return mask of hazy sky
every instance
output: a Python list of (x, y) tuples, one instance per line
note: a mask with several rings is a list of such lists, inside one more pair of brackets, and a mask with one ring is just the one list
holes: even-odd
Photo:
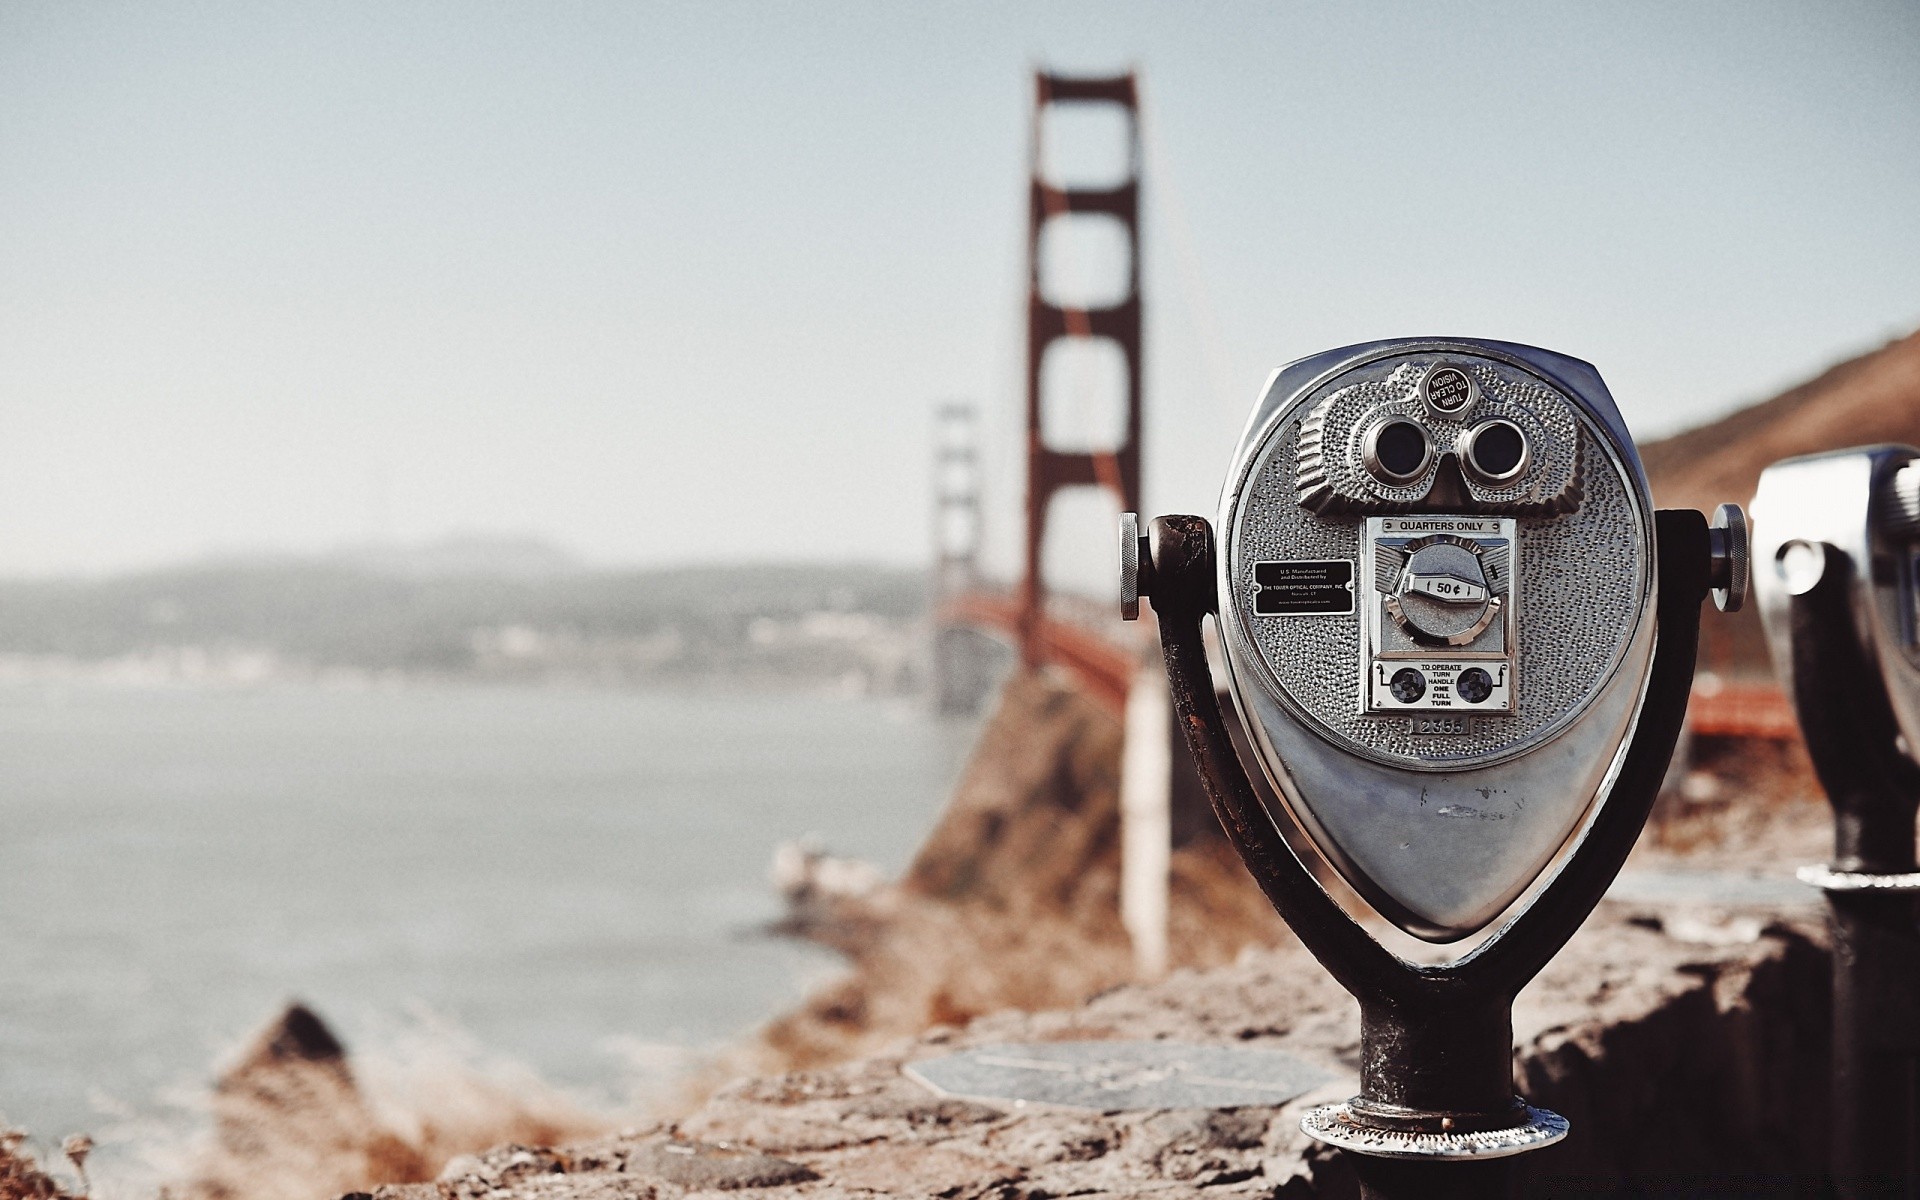
[[(925, 559), (931, 406), (950, 396), (986, 405), (996, 514), (1013, 506), (1030, 66), (1143, 69), (1152, 141), (1147, 182), (1148, 508), (1210, 511), (1238, 424), (1271, 366), (1330, 346), (1396, 334), (1466, 333), (1542, 344), (1598, 364), (1637, 433), (1652, 436), (1758, 397), (1920, 323), (1920, 6), (1889, 3), (936, 5), (932, 4), (0, 3), (0, 573), (99, 572), (230, 551), (322, 549), (375, 536), (413, 541), (455, 531), (538, 532), (606, 565), (768, 558)], [(1073, 536), (1109, 539), (1103, 517)]]

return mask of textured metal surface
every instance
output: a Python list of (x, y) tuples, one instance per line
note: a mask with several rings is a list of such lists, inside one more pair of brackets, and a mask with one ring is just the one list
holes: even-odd
[(1583, 723), (1546, 751), (1478, 769), (1422, 773), (1371, 761), (1335, 749), (1284, 710), (1261, 688), (1235, 690), (1235, 697), (1270, 778), (1295, 819), (1312, 832), (1318, 849), (1378, 912), (1415, 935), (1437, 941), (1455, 941), (1505, 911), (1569, 844), (1569, 834), (1594, 814), (1593, 798), (1608, 791), (1620, 760), (1605, 751), (1620, 744), (1635, 719), (1638, 688), (1615, 685), (1585, 713)]
[(980, 1100), (1051, 1105), (1103, 1111), (1270, 1106), (1283, 1104), (1336, 1077), (1326, 1068), (1293, 1055), (1275, 1051), (1157, 1041), (1098, 1041), (998, 1045), (981, 1047), (948, 1056), (911, 1063), (904, 1069), (910, 1077), (942, 1094)]
[[(1368, 469), (1370, 435), (1391, 418), (1402, 418), (1427, 430), (1431, 446), (1459, 455), (1482, 424), (1499, 419), (1520, 428), (1529, 452), (1516, 477), (1503, 481), (1465, 480), (1477, 512), (1541, 514), (1568, 511), (1579, 502), (1583, 442), (1581, 424), (1565, 397), (1535, 378), (1482, 359), (1429, 353), (1391, 361), (1338, 388), (1321, 388), (1300, 421), (1298, 436), (1288, 443), (1299, 503), (1313, 512), (1407, 512), (1428, 498), (1442, 469), (1442, 455), (1430, 453), (1406, 483), (1387, 482)], [(1422, 397), (1421, 378), (1428, 370), (1448, 366), (1470, 377), (1476, 386), (1468, 404), (1451, 412), (1438, 410)]]
[(1789, 609), (1796, 592), (1785, 573), (1797, 560), (1785, 552), (1791, 543), (1826, 544), (1839, 553), (1850, 578), (1847, 601), (1853, 635), (1877, 669), (1896, 718), (1910, 745), (1920, 745), (1920, 639), (1915, 636), (1913, 544), (1904, 533), (1906, 521), (1896, 482), (1920, 456), (1920, 449), (1901, 445), (1876, 445), (1781, 461), (1763, 471), (1750, 511), (1754, 588), (1776, 668), (1784, 688), (1792, 695), (1794, 670)]
[[(1577, 847), (1532, 902), (1471, 954), (1444, 966), (1417, 966), (1390, 953), (1325, 891), (1293, 852), (1247, 777), (1215, 695), (1202, 630), (1203, 618), (1220, 607), (1212, 530), (1201, 517), (1176, 516), (1154, 519), (1150, 536), (1154, 573), (1151, 590), (1175, 712), (1216, 815), (1248, 870), (1303, 944), (1362, 1005), (1361, 1105), (1381, 1113), (1369, 1127), (1409, 1133), (1447, 1132), (1435, 1120), (1475, 1130), (1512, 1126), (1512, 998), (1565, 943), (1601, 898), (1635, 842), (1664, 778), (1684, 716), (1697, 647), (1699, 610), (1708, 592), (1706, 520), (1696, 511), (1658, 513), (1658, 631), (1639, 715), (1612, 780), (1611, 793)], [(1501, 1194), (1502, 1161), (1361, 1158), (1362, 1195), (1388, 1200)]]
[[(1485, 421), (1465, 431), (1455, 445), (1468, 476), (1492, 487), (1505, 487), (1529, 474), (1533, 463), (1532, 441), (1526, 439), (1524, 431), (1511, 421), (1496, 418)], [(1518, 441), (1518, 455), (1512, 463), (1504, 466), (1495, 465), (1493, 452), (1487, 448), (1504, 440)]]
[(1910, 754), (1920, 673), (1913, 668), (1915, 547), (1899, 484), (1916, 452), (1902, 446), (1873, 446), (1776, 464), (1763, 473), (1755, 500), (1755, 579), (1764, 624), (1813, 764), (1834, 812), (1834, 861), (1801, 877), (1823, 888), (1829, 911), (1833, 968), (1832, 1079), (1832, 1173), (1836, 1193), (1844, 1198), (1915, 1194), (1920, 1184), (1920, 1114), (1915, 1083), (1920, 1076), (1920, 922), (1916, 922), (1916, 814), (1920, 812), (1920, 771)]
[(1717, 608), (1723, 612), (1738, 612), (1744, 607), (1751, 587), (1750, 537), (1747, 520), (1743, 511), (1736, 504), (1724, 503), (1716, 508), (1710, 527), (1713, 562), (1713, 597)]
[(1887, 536), (1900, 539), (1920, 537), (1920, 463), (1910, 463), (1899, 468), (1882, 488), (1882, 528)]
[(1138, 620), (1141, 574), (1141, 532), (1137, 513), (1127, 511), (1119, 515), (1119, 547), (1120, 577), (1119, 600), (1122, 619), (1128, 621)]
[[(1525, 517), (1519, 522), (1517, 626), (1520, 632), (1516, 710), (1510, 718), (1480, 722), (1471, 734), (1439, 745), (1413, 734), (1407, 722), (1367, 715), (1360, 700), (1360, 614), (1269, 621), (1239, 616), (1248, 606), (1228, 603), (1234, 633), (1227, 650), (1237, 669), (1252, 669), (1323, 736), (1391, 762), (1423, 766), (1469, 766), (1538, 745), (1574, 719), (1618, 667), (1650, 609), (1649, 522), (1629, 441), (1625, 449), (1566, 394), (1514, 363), (1457, 350), (1413, 349), (1353, 364), (1288, 396), (1274, 397), (1278, 378), (1262, 405), (1279, 409), (1243, 441), (1246, 484), (1231, 479), (1222, 517), (1228, 597), (1242, 598), (1254, 588), (1254, 563), (1287, 559), (1360, 558), (1361, 521), (1322, 516), (1295, 501), (1319, 488), (1338, 498), (1329, 511), (1371, 512), (1405, 508), (1427, 494), (1441, 469), (1436, 461), (1419, 484), (1397, 489), (1379, 483), (1356, 461), (1339, 461), (1333, 439), (1376, 405), (1411, 414), (1424, 411), (1416, 389), (1421, 368), (1438, 360), (1462, 364), (1480, 384), (1484, 395), (1456, 418), (1428, 417), (1431, 425), (1464, 428), (1494, 413), (1535, 426), (1535, 463), (1515, 485), (1493, 493), (1468, 480), (1475, 503), (1463, 513), (1523, 511), (1575, 497), (1579, 510), (1559, 517)], [(1238, 662), (1239, 641), (1257, 647), (1259, 664)], [(1323, 415), (1318, 433), (1309, 418)]]
[(1310, 1109), (1300, 1120), (1300, 1129), (1315, 1140), (1359, 1154), (1377, 1157), (1437, 1160), (1505, 1158), (1552, 1145), (1566, 1137), (1570, 1128), (1567, 1119), (1551, 1110), (1525, 1105), (1526, 1122), (1509, 1128), (1473, 1132), (1435, 1133), (1383, 1130), (1355, 1124), (1349, 1104), (1331, 1104)]
[[(1370, 581), (1362, 612), (1361, 697), (1369, 714), (1445, 710), (1467, 717), (1510, 714), (1514, 708), (1515, 616), (1518, 609), (1515, 581), (1516, 522), (1513, 518), (1440, 515), (1365, 517), (1361, 549), (1361, 576)], [(1485, 689), (1475, 696), (1464, 685), (1472, 671), (1479, 671)], [(1416, 682), (1412, 693), (1402, 694), (1396, 684), (1404, 676)], [(1474, 730), (1462, 726), (1452, 741), (1465, 742)], [(1410, 733), (1423, 733), (1422, 724), (1411, 724)]]
[[(1602, 382), (1589, 366), (1542, 351), (1496, 343), (1401, 341), (1330, 352), (1276, 371), (1247, 429), (1223, 498), (1224, 552), (1220, 566), (1221, 632), (1234, 696), (1267, 776), (1322, 855), (1377, 912), (1420, 938), (1452, 942), (1486, 926), (1574, 847), (1617, 768), (1646, 685), (1654, 638), (1651, 516), (1637, 457)], [(1367, 515), (1361, 500), (1319, 514), (1301, 505), (1297, 476), (1305, 414), (1326, 411), (1325, 398), (1371, 389), (1409, 413), (1423, 404), (1413, 384), (1435, 362), (1475, 379), (1481, 396), (1449, 420), (1463, 429), (1484, 418), (1480, 405), (1524, 394), (1537, 427), (1561, 430), (1519, 482), (1533, 497), (1578, 495), (1578, 508), (1551, 517), (1481, 514), (1465, 491), (1429, 498), (1447, 506), (1419, 514)], [(1500, 616), (1462, 647), (1423, 647), (1391, 616), (1378, 577), (1398, 561), (1372, 546), (1388, 524), (1429, 522), (1487, 540), (1479, 557), (1485, 585), (1508, 594)], [(1364, 601), (1351, 613), (1262, 618), (1252, 604), (1261, 563), (1344, 558), (1357, 564)], [(1449, 691), (1396, 702), (1391, 676), (1376, 665), (1401, 653)], [(1487, 697), (1479, 706), (1459, 703), (1458, 684), (1475, 665), (1489, 669)], [(1445, 461), (1433, 468), (1436, 495), (1449, 485)]]

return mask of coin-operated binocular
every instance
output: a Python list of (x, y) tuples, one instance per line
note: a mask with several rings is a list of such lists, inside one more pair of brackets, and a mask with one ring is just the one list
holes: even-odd
[[(1224, 488), (1217, 532), (1201, 517), (1122, 518), (1122, 615), (1152, 599), (1176, 710), (1213, 805), (1248, 868), (1307, 947), (1362, 1005), (1361, 1093), (1347, 1103), (1312, 1110), (1301, 1124), (1312, 1137), (1354, 1151), (1366, 1195), (1489, 1195), (1503, 1186), (1507, 1157), (1558, 1141), (1568, 1123), (1515, 1097), (1511, 1081), (1511, 1002), (1599, 901), (1641, 829), (1667, 766), (1688, 701), (1702, 599), (1737, 607), (1744, 589), (1744, 526), (1727, 506), (1714, 529), (1695, 511), (1654, 512), (1637, 452), (1601, 379), (1589, 364), (1536, 348), (1472, 339), (1406, 339), (1365, 344), (1307, 357), (1273, 373), (1243, 434)], [(1380, 942), (1287, 845), (1280, 828), (1287, 819), (1377, 916), (1428, 943), (1480, 942), (1446, 965), (1415, 965)], [(1200, 624), (1214, 613), (1232, 694), (1255, 758), (1288, 812), (1267, 812), (1233, 750), (1210, 680)]]
[(1884, 444), (1789, 460), (1763, 471), (1753, 503), (1756, 592), (1776, 669), (1795, 705), (1812, 763), (1834, 809), (1834, 861), (1799, 873), (1827, 893), (1833, 938), (1833, 1166), (1843, 1195), (1915, 1195), (1916, 1094), (1920, 1071), (1920, 926), (1915, 925), (1920, 872), (1915, 855), (1915, 819), (1920, 800), (1920, 768), (1913, 759), (1920, 742), (1920, 449)]

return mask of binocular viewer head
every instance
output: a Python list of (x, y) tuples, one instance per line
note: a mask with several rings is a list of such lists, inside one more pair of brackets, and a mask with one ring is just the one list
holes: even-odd
[[(1307, 947), (1361, 1003), (1364, 1048), (1360, 1096), (1302, 1118), (1309, 1135), (1368, 1154), (1458, 1157), (1519, 1153), (1562, 1137), (1565, 1121), (1517, 1101), (1511, 1090), (1511, 1001), (1598, 904), (1642, 829), (1685, 716), (1702, 600), (1711, 592), (1724, 610), (1740, 606), (1747, 580), (1744, 518), (1724, 505), (1712, 529), (1698, 512), (1654, 512), (1641, 461), (1610, 394), (1592, 366), (1546, 350), (1472, 338), (1387, 340), (1316, 354), (1270, 376), (1233, 456), (1216, 525), (1194, 516), (1160, 517), (1145, 538), (1133, 513), (1121, 516), (1122, 616), (1152, 598), (1175, 711), (1210, 800), (1243, 862)], [(1442, 964), (1417, 965), (1389, 949), (1310, 869), (1315, 854), (1375, 913), (1428, 942), (1458, 942), (1510, 918), (1470, 951)], [(1215, 614), (1227, 679), (1251, 754), (1238, 753), (1217, 703), (1201, 624)], [(1282, 837), (1286, 823), (1247, 778), (1250, 755), (1312, 851)]]
[[(1909, 758), (1920, 745), (1920, 448), (1886, 443), (1790, 459), (1773, 464), (1762, 473), (1753, 502), (1755, 587), (1776, 669), (1790, 695), (1817, 681), (1799, 678), (1809, 672), (1878, 676)], [(1844, 624), (1852, 643), (1829, 644), (1822, 653), (1808, 643), (1835, 633), (1794, 619), (1795, 601), (1817, 591), (1832, 595), (1820, 608), (1822, 622)], [(1841, 690), (1872, 693), (1871, 677), (1835, 680)]]
[(1473, 934), (1506, 910), (1578, 835), (1621, 758), (1647, 684), (1657, 587), (1651, 498), (1634, 445), (1601, 378), (1589, 364), (1533, 347), (1465, 339), (1400, 339), (1334, 350), (1289, 364), (1272, 374), (1242, 436), (1226, 481), (1217, 524), (1218, 618), (1230, 686), (1262, 770), (1318, 851), (1374, 909), (1417, 937), (1446, 943)]

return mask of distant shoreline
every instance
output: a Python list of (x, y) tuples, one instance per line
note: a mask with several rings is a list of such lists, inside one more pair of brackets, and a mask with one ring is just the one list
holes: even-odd
[(918, 691), (925, 672), (920, 660), (926, 607), (923, 573), (875, 567), (766, 565), (617, 572), (437, 572), (345, 559), (230, 561), (94, 580), (0, 581), (0, 681), (158, 686), (248, 687), (283, 681), (359, 688), (403, 685), (410, 681), (825, 690), (891, 696)]

